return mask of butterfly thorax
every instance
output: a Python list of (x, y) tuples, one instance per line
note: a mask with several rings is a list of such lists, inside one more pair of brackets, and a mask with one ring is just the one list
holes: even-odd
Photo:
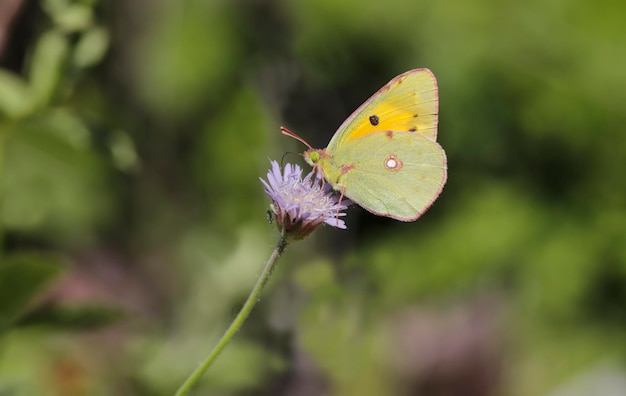
[(345, 172), (342, 171), (342, 166), (338, 165), (334, 162), (333, 157), (324, 149), (311, 149), (306, 151), (305, 151), (303, 155), (306, 162), (319, 172), (320, 172), (325, 179), (337, 190), (340, 183), (340, 178)]

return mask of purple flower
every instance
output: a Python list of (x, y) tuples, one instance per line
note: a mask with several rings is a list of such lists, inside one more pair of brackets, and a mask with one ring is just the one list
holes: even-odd
[(340, 203), (338, 197), (332, 193), (329, 184), (321, 185), (320, 179), (314, 177), (314, 170), (302, 179), (302, 167), (286, 163), (283, 174), (277, 161), (271, 161), (272, 168), (267, 174), (267, 181), (260, 179), (265, 187), (265, 191), (273, 201), (271, 208), (275, 216), (278, 225), (291, 239), (301, 239), (308, 235), (318, 226), (324, 223), (342, 229), (347, 229), (344, 221), (338, 218), (346, 215), (339, 211), (346, 210), (351, 201), (344, 198)]

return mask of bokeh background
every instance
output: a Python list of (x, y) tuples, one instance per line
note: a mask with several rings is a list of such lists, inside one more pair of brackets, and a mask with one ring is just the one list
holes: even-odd
[[(302, 144), (279, 133), (279, 125), (286, 125), (316, 147), (324, 147), (342, 120), (393, 76), (416, 67), (429, 67), (437, 76), (440, 89), (439, 141), (449, 156), (449, 182), (430, 211), (413, 224), (376, 217), (357, 207), (349, 210), (348, 230), (320, 229), (306, 240), (290, 245), (253, 315), (192, 393), (198, 395), (626, 396), (626, 3), (614, 0), (533, 0), (523, 1), (210, 0), (168, 1), (4, 0), (0, 2), (0, 395), (170, 395), (209, 351), (240, 307), (279, 236), (265, 213), (269, 203), (258, 178), (266, 174), (270, 159), (280, 160), (285, 152), (303, 152)], [(302, 158), (288, 153), (284, 161), (297, 162)]]

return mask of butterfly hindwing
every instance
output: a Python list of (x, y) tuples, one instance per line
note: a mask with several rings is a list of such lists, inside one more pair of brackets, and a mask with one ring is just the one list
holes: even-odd
[(349, 150), (338, 149), (334, 156), (334, 163), (345, 171), (334, 187), (344, 191), (346, 196), (374, 214), (385, 216), (404, 221), (414, 221), (429, 207), (439, 194), (447, 178), (446, 156), (442, 148), (435, 141), (418, 134), (408, 134), (402, 131), (380, 131), (351, 140)]

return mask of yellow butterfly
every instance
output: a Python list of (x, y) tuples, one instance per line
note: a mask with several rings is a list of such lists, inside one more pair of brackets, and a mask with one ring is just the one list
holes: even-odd
[(333, 188), (372, 213), (404, 221), (413, 221), (423, 214), (439, 195), (447, 178), (446, 153), (436, 141), (438, 116), (438, 92), (436, 79), (429, 69), (414, 69), (395, 77), (358, 108), (338, 129), (325, 149), (314, 149), (304, 140), (285, 128), (281, 128), (283, 133), (299, 140), (310, 148), (303, 154), (305, 161), (318, 170)]

